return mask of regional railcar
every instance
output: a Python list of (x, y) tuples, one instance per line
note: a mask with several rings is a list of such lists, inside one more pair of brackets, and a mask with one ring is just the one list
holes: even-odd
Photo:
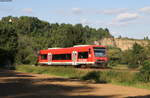
[(77, 46), (66, 48), (49, 48), (45, 50), (41, 50), (39, 51), (38, 62), (41, 65), (72, 65), (76, 67), (80, 67), (84, 65), (85, 66), (89, 66), (89, 67), (91, 66), (106, 67), (108, 61), (107, 52), (107, 47), (102, 45), (75, 45)]

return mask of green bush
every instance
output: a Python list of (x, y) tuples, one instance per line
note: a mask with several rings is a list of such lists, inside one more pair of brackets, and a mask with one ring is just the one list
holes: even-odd
[(101, 72), (99, 71), (92, 71), (88, 73), (82, 77), (82, 80), (92, 80), (97, 83), (102, 82), (104, 81), (100, 80), (101, 76)]
[(145, 61), (141, 69), (140, 70), (140, 71), (137, 75), (138, 79), (141, 81), (146, 82), (150, 82), (150, 61)]
[(118, 63), (116, 61), (110, 60), (108, 64), (109, 67), (113, 67), (117, 65)]

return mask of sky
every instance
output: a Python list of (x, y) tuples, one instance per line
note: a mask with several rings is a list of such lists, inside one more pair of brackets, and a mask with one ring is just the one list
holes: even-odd
[(150, 38), (150, 0), (0, 0), (0, 20), (2, 17), (9, 16), (13, 16), (17, 17), (22, 16), (30, 16), (37, 17), (42, 20), (47, 21), (50, 23), (65, 23), (76, 24), (80, 23), (84, 25), (84, 26), (87, 25), (94, 28), (98, 29), (99, 28), (108, 28), (113, 36), (117, 37), (121, 35), (123, 37), (133, 38), (138, 39), (142, 39), (147, 36)]

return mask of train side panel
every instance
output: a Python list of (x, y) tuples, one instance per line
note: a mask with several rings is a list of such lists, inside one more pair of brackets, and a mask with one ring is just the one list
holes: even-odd
[(91, 45), (87, 46), (84, 46), (65, 48), (54, 49), (40, 50), (39, 55), (40, 53), (39, 58), (39, 62), (40, 64), (55, 65), (81, 65), (83, 64), (88, 65), (86, 64), (92, 65), (102, 63), (104, 63), (108, 61), (108, 57), (106, 56), (101, 57), (97, 57), (95, 56), (95, 52), (94, 47), (98, 47), (101, 48), (101, 47), (105, 48), (105, 46), (95, 45)]

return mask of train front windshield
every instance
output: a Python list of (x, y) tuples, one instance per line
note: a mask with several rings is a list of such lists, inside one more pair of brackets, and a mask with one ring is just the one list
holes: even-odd
[(93, 50), (94, 48), (94, 53), (95, 57), (102, 57), (106, 56), (106, 48), (102, 47), (94, 47)]

